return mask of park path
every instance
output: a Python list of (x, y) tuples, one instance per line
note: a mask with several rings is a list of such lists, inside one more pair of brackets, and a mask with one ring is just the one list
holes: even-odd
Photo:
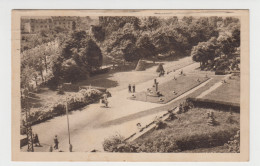
[[(146, 110), (157, 107), (162, 106), (161, 104), (144, 102), (126, 99), (132, 94), (128, 93), (127, 86), (125, 89), (118, 91), (113, 91), (112, 96), (109, 100), (109, 108), (101, 108), (99, 104), (92, 104), (88, 106), (81, 110), (70, 112), (69, 118), (70, 124), (71, 142), (74, 151), (90, 151), (96, 149), (102, 151), (102, 143), (104, 139), (117, 133), (123, 136), (129, 136), (129, 134), (136, 132), (137, 128), (136, 125), (138, 122), (142, 122), (142, 124), (146, 124), (154, 120), (155, 116), (161, 116), (157, 114), (149, 114), (145, 116), (128, 121), (119, 125), (115, 125), (105, 126), (100, 127), (100, 125), (108, 121), (114, 120), (133, 114)], [(59, 145), (63, 151), (68, 151), (69, 148), (68, 141), (67, 125), (66, 116), (60, 116), (40, 124), (36, 125), (32, 127), (34, 132), (38, 134), (43, 147), (35, 148), (36, 151), (48, 151), (49, 146), (53, 144), (54, 135), (58, 135), (60, 144)], [(177, 77), (180, 70), (184, 70), (184, 73), (193, 70), (198, 67), (198, 63), (194, 63), (184, 67), (169, 74), (164, 77), (157, 78), (158, 82), (161, 83), (165, 82), (173, 78), (173, 75)], [(142, 91), (152, 86), (154, 80), (150, 80), (136, 85), (137, 91)], [(187, 92), (187, 94), (183, 94), (177, 98), (179, 99), (187, 95), (191, 92)], [(194, 91), (204, 85), (201, 85), (190, 91)], [(168, 66), (175, 65), (168, 63)], [(27, 147), (23, 147), (23, 152)], [(171, 103), (177, 100), (170, 101)]]
[[(223, 85), (222, 81), (216, 83), (207, 90), (202, 93), (198, 96), (195, 98), (201, 98), (205, 97), (205, 96), (218, 88), (222, 85)], [(228, 79), (227, 78), (231, 76), (231, 74), (230, 74), (226, 76), (222, 79), (224, 80)]]

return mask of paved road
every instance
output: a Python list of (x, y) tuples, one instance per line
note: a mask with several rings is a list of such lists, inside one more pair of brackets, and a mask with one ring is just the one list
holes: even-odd
[[(112, 96), (109, 100), (109, 108), (103, 108), (98, 104), (92, 104), (88, 106), (81, 110), (70, 112), (69, 118), (70, 122), (71, 143), (73, 146), (73, 151), (90, 151), (94, 149), (102, 151), (102, 143), (104, 139), (115, 134), (119, 134), (126, 137), (133, 133), (137, 130), (136, 124), (139, 122), (144, 125), (152, 121), (155, 117), (161, 115), (155, 114), (147, 114), (147, 116), (138, 117), (134, 119), (128, 120), (124, 123), (106, 126), (102, 125), (109, 121), (115, 121), (118, 119), (146, 110), (157, 107), (162, 106), (161, 104), (151, 103), (147, 103), (139, 101), (129, 100), (126, 98), (132, 95), (128, 93), (127, 88), (119, 91), (113, 90)], [(68, 137), (66, 116), (60, 116), (46, 122), (33, 126), (33, 131), (39, 135), (40, 142), (42, 143), (43, 147), (35, 148), (36, 151), (48, 151), (50, 144), (52, 146), (54, 135), (58, 134), (60, 145), (61, 150), (68, 151), (69, 147), (68, 142)], [(136, 84), (137, 91), (141, 91), (147, 89), (147, 87), (151, 87), (153, 83), (153, 78), (152, 80), (146, 81), (142, 83)], [(173, 78), (173, 76), (178, 76), (178, 70), (158, 79), (158, 82), (162, 83), (167, 81)], [(192, 71), (200, 65), (195, 63), (179, 69), (184, 71), (184, 73)], [(167, 68), (173, 67), (176, 64), (174, 62), (166, 64)], [(22, 151), (26, 151), (26, 147), (23, 147)], [(185, 98), (185, 95), (180, 96)], [(160, 113), (163, 114), (164, 112)]]

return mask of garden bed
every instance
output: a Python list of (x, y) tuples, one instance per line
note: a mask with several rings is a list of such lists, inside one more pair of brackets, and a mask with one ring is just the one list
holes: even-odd
[[(240, 125), (240, 113), (231, 112), (233, 113), (216, 110), (199, 108), (191, 108), (187, 113), (177, 114), (177, 119), (171, 121), (165, 122), (166, 124), (164, 128), (160, 129), (153, 129), (148, 132), (135, 140), (133, 142), (127, 143), (120, 140), (120, 137), (114, 138), (106, 145), (117, 144), (116, 148), (112, 149), (112, 151), (119, 152), (147, 152), (151, 153), (156, 152), (166, 153), (181, 152), (196, 152), (196, 150), (201, 149), (202, 152), (210, 148), (212, 153), (229, 152), (223, 145), (232, 139), (239, 129)], [(207, 122), (208, 118), (207, 113), (209, 111), (213, 111), (216, 122), (216, 126), (210, 126)], [(222, 151), (218, 148), (214, 147), (223, 147)], [(110, 150), (107, 146), (107, 150)]]
[[(190, 76), (181, 76), (179, 77), (175, 80), (173, 79), (167, 82), (160, 84), (159, 82), (158, 91), (163, 95), (159, 97), (147, 95), (147, 93), (146, 91), (140, 92), (135, 94), (135, 97), (130, 97), (129, 99), (142, 101), (156, 103), (160, 103), (165, 104), (181, 95), (190, 90), (194, 88), (204, 82), (208, 80), (209, 78), (198, 76), (188, 75)], [(155, 88), (151, 86), (152, 87), (147, 87), (149, 88), (153, 91), (155, 91)], [(161, 98), (164, 100), (159, 100)]]
[[(141, 137), (134, 141), (134, 143), (143, 146), (142, 151), (147, 152), (151, 151), (158, 152), (168, 152), (190, 150), (200, 148), (211, 148), (216, 146), (220, 146), (229, 141), (232, 136), (235, 135), (236, 131), (239, 130), (239, 113), (232, 113), (232, 115), (228, 112), (219, 111), (210, 109), (194, 108), (183, 114), (177, 115), (179, 119), (167, 123), (167, 128), (159, 130), (155, 130)], [(216, 118), (217, 126), (209, 126), (207, 123), (207, 111), (213, 111)], [(170, 148), (172, 145), (172, 149)]]

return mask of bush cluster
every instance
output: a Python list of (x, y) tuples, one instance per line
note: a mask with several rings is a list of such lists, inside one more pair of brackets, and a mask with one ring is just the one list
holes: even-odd
[(241, 153), (240, 152), (240, 130), (238, 130), (235, 136), (234, 136), (229, 140), (231, 141), (229, 141), (224, 145), (228, 148), (229, 152)]
[(110, 152), (138, 152), (136, 153), (145, 152), (175, 152), (179, 151), (178, 146), (177, 146), (175, 141), (168, 138), (161, 139), (157, 139), (153, 140), (154, 139), (149, 139), (142, 143), (140, 142), (132, 142), (130, 143), (126, 142), (122, 136), (117, 135), (107, 139), (104, 141), (103, 146), (104, 150)]
[(136, 153), (145, 152), (154, 153), (158, 152), (163, 153), (169, 153), (180, 152), (186, 150), (190, 150), (198, 148), (207, 148), (224, 145), (228, 141), (228, 144), (225, 145), (229, 147), (231, 152), (239, 150), (239, 136), (236, 136), (229, 141), (232, 136), (236, 133), (236, 129), (232, 130), (224, 130), (216, 132), (199, 134), (183, 136), (182, 138), (175, 139), (173, 135), (167, 135), (161, 134), (154, 138), (142, 138), (130, 143), (125, 141), (122, 136), (116, 136), (109, 138), (104, 141), (103, 146), (104, 150), (110, 152), (138, 152)]
[[(31, 111), (28, 120), (32, 125), (43, 122), (56, 116), (58, 116), (66, 113), (66, 104), (67, 102), (68, 111), (72, 111), (76, 109), (78, 109), (92, 103), (99, 101), (103, 93), (98, 90), (94, 89), (90, 89), (86, 90), (87, 89), (83, 89), (78, 92), (73, 94), (72, 94), (66, 98), (66, 97), (60, 99), (58, 102), (46, 105), (37, 109)], [(25, 121), (25, 115), (22, 116), (22, 121)]]

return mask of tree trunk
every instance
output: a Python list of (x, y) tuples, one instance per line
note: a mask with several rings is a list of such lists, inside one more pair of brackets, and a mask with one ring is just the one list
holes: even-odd
[(40, 72), (42, 80), (42, 82), (44, 82), (43, 71), (41, 70)]
[(47, 66), (47, 56), (45, 56), (44, 59), (45, 67), (46, 73), (47, 75), (47, 69), (48, 71)]
[(35, 78), (36, 87), (38, 87), (37, 76)]

